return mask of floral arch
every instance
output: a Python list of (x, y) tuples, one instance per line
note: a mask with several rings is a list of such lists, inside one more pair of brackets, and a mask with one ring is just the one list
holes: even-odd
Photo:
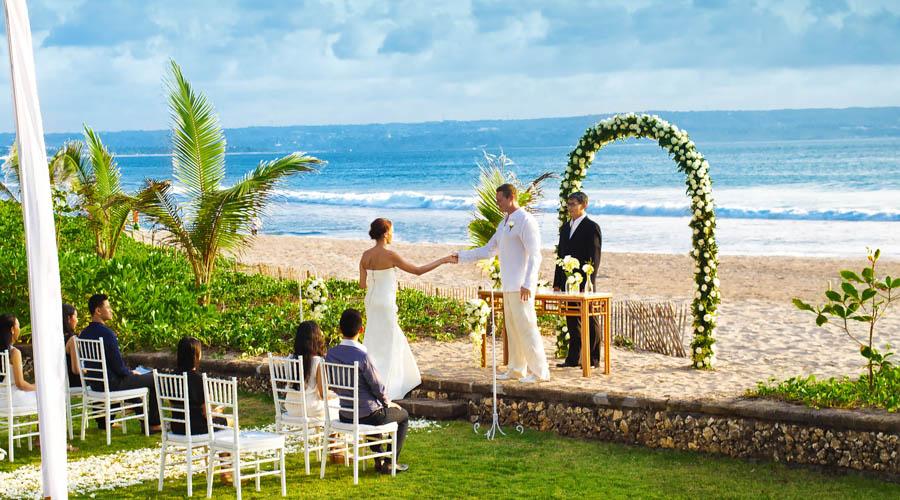
[(575, 149), (570, 153), (567, 168), (560, 185), (560, 202), (559, 215), (560, 227), (567, 219), (566, 201), (569, 194), (581, 190), (584, 177), (597, 152), (609, 143), (626, 138), (644, 138), (656, 140), (660, 147), (666, 150), (676, 162), (678, 170), (686, 175), (687, 194), (691, 201), (692, 255), (695, 261), (694, 275), (695, 287), (692, 305), (693, 325), (693, 339), (691, 345), (692, 367), (711, 369), (716, 361), (713, 347), (718, 305), (720, 301), (717, 249), (715, 234), (716, 224), (708, 162), (696, 149), (687, 132), (655, 115), (628, 113), (607, 118), (588, 128)]

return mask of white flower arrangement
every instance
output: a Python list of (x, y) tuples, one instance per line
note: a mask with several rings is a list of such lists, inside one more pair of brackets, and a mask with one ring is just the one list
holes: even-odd
[(476, 264), (481, 270), (483, 275), (487, 276), (491, 279), (493, 288), (497, 290), (501, 289), (502, 285), (499, 258), (495, 257), (491, 259), (487, 259), (477, 262)]
[(567, 273), (571, 273), (580, 266), (580, 262), (575, 258), (569, 255), (567, 255), (560, 259), (557, 259), (556, 263)]
[[(560, 259), (557, 259), (556, 263), (564, 272), (566, 276), (566, 291), (574, 291), (576, 292), (580, 290), (580, 285), (584, 280), (585, 275), (591, 275), (585, 270), (588, 269), (593, 273), (593, 267), (589, 262), (582, 266), (579, 260), (569, 255), (567, 255)], [(578, 270), (584, 271), (586, 274), (582, 275)]]
[(566, 320), (566, 318), (560, 316), (556, 318), (556, 326), (555, 328), (557, 341), (556, 342), (556, 354), (557, 358), (566, 358), (568, 354), (568, 350), (570, 335)]
[(717, 244), (715, 238), (716, 222), (708, 162), (683, 130), (656, 115), (628, 113), (607, 118), (588, 129), (570, 154), (568, 163), (560, 185), (560, 200), (559, 215), (560, 227), (567, 219), (566, 201), (570, 194), (580, 190), (583, 180), (596, 152), (608, 143), (627, 138), (647, 138), (655, 140), (676, 161), (679, 170), (686, 174), (687, 195), (691, 203), (692, 255), (696, 262), (695, 277), (696, 290), (692, 306), (694, 335), (691, 347), (693, 368), (712, 368), (715, 357), (713, 353), (714, 336), (717, 318), (715, 314), (721, 298), (719, 291)]
[(491, 312), (491, 309), (487, 302), (481, 299), (471, 299), (466, 302), (464, 308), (465, 315), (464, 318), (466, 329), (473, 348), (473, 353), (477, 361), (480, 363), (483, 337), (486, 332), (487, 322)]
[(327, 285), (323, 279), (314, 277), (307, 280), (302, 288), (303, 292), (303, 300), (309, 307), (311, 317), (315, 319), (320, 319), (327, 309), (328, 295)]

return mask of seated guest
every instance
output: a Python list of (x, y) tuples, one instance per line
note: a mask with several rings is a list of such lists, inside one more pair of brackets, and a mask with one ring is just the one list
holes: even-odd
[[(295, 334), (294, 347), (292, 357), (296, 359), (302, 359), (303, 371), (305, 378), (305, 398), (308, 418), (324, 419), (325, 411), (323, 372), (321, 366), (325, 352), (325, 344), (319, 325), (314, 321), (304, 321), (298, 327)], [(285, 407), (289, 416), (302, 416), (302, 405), (296, 392), (287, 393)], [(331, 417), (336, 418), (337, 414)]]
[[(129, 369), (125, 363), (120, 350), (116, 333), (105, 324), (113, 318), (113, 311), (105, 294), (95, 294), (88, 300), (88, 309), (91, 316), (91, 322), (80, 334), (80, 339), (91, 340), (102, 340), (104, 349), (109, 387), (109, 391), (116, 391), (140, 388), (147, 388), (149, 392), (148, 396), (150, 432), (160, 432), (160, 423), (154, 381), (152, 373), (140, 374)], [(102, 382), (91, 381), (92, 390), (103, 391)], [(98, 426), (102, 423), (98, 419)]]
[[(357, 339), (363, 331), (363, 321), (360, 312), (354, 309), (347, 309), (342, 314), (339, 325), (343, 338), (342, 342), (328, 351), (325, 360), (330, 363), (352, 365), (358, 361), (359, 378), (358, 397), (359, 423), (367, 425), (381, 425), (393, 422), (398, 424), (396, 455), (398, 459), (406, 436), (409, 417), (407, 411), (389, 399), (384, 385), (365, 347)], [(376, 468), (380, 473), (390, 474), (390, 459), (376, 459)], [(348, 414), (341, 410), (340, 421), (347, 423), (352, 422), (352, 413)], [(341, 404), (344, 409), (352, 410), (352, 402), (341, 399)], [(397, 462), (396, 471), (404, 471), (408, 469), (408, 465)], [(341, 396), (351, 396), (351, 391), (335, 391), (345, 393)], [(376, 445), (371, 448), (377, 452), (381, 451), (380, 445)]]
[(67, 304), (63, 304), (62, 308), (63, 330), (64, 335), (66, 363), (68, 375), (68, 383), (69, 387), (81, 387), (80, 371), (77, 362), (75, 340), (78, 336), (75, 331), (78, 321), (77, 312), (74, 306)]
[[(177, 362), (176, 373), (187, 373), (188, 389), (188, 405), (190, 412), (190, 419), (191, 435), (205, 434), (209, 432), (207, 422), (204, 391), (202, 377), (199, 367), (202, 354), (200, 341), (192, 337), (185, 337), (180, 340), (177, 349)], [(171, 432), (175, 434), (185, 434), (185, 425), (174, 421), (171, 425)], [(225, 418), (215, 417), (216, 422), (225, 425)], [(172, 415), (176, 418), (184, 418), (180, 415)]]
[[(12, 406), (36, 406), (36, 385), (26, 381), (23, 374), (23, 362), (21, 352), (13, 345), (17, 342), (20, 332), (19, 320), (13, 314), (2, 314), (0, 318), (0, 353), (7, 352), (12, 379), (11, 384)], [(5, 381), (0, 375), (0, 383)]]

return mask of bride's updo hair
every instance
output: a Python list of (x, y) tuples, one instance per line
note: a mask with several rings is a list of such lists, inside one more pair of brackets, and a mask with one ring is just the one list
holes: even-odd
[(379, 240), (385, 236), (392, 226), (392, 222), (388, 219), (384, 218), (377, 218), (371, 223), (369, 233), (370, 238), (374, 240)]

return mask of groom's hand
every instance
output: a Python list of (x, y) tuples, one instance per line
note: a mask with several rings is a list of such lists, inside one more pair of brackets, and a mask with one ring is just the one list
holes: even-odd
[(455, 252), (450, 254), (450, 263), (457, 264), (459, 261), (459, 257), (458, 253)]
[(522, 301), (525, 302), (529, 301), (531, 296), (531, 292), (529, 288), (521, 287), (520, 290), (520, 296)]

